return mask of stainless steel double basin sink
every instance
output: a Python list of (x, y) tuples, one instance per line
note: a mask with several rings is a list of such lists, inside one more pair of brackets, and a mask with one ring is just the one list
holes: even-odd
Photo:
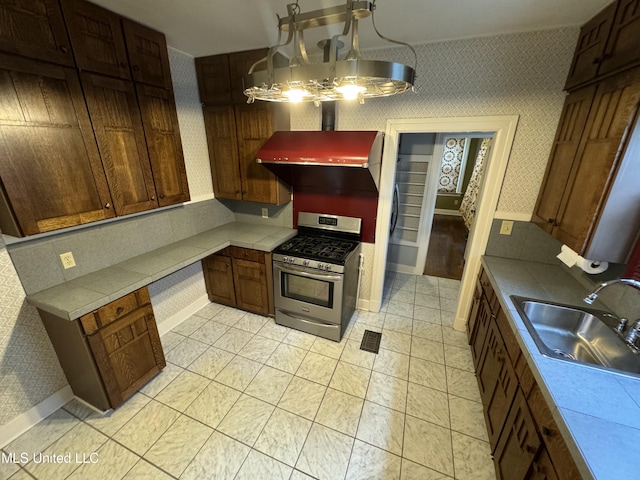
[(619, 321), (609, 313), (589, 308), (583, 308), (516, 296), (511, 296), (514, 304), (524, 323), (541, 353), (545, 356), (607, 369), (612, 369), (622, 373), (640, 376), (640, 354), (624, 342), (615, 329)]

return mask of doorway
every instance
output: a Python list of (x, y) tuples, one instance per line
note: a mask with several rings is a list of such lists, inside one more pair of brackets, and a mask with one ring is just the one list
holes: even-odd
[(493, 153), (485, 169), (485, 187), (478, 194), (476, 219), (468, 236), (466, 262), (462, 277), (459, 297), (453, 327), (463, 331), (472, 299), (474, 282), (480, 267), (480, 258), (486, 248), (494, 212), (495, 212), (519, 116), (497, 116), (493, 117), (460, 117), (425, 119), (388, 119), (384, 147), (377, 217), (376, 238), (374, 253), (369, 311), (379, 311), (382, 303), (385, 269), (387, 262), (387, 251), (393, 194), (395, 182), (400, 135), (404, 133), (439, 132), (469, 132), (494, 133)]

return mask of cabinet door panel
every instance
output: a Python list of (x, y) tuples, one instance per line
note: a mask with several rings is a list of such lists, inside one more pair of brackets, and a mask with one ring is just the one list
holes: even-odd
[(238, 140), (233, 106), (222, 105), (224, 106), (208, 105), (203, 108), (211, 167), (215, 197), (238, 200), (242, 199), (240, 171), (238, 157)]
[(269, 313), (266, 271), (265, 264), (241, 259), (233, 258), (233, 272), (236, 295), (237, 307), (264, 315)]
[(32, 0), (28, 2), (13, 0), (5, 0), (0, 3), (0, 50), (68, 66), (74, 66), (74, 62), (60, 7), (56, 0)]
[(490, 445), (494, 450), (515, 394), (518, 387), (517, 378), (509, 361), (507, 351), (496, 325), (493, 321), (489, 326), (482, 356), (477, 369), (477, 378), (480, 387)]
[(528, 400), (532, 415), (537, 425), (549, 456), (553, 463), (560, 479), (580, 479), (581, 476), (558, 427), (537, 383), (532, 389), (529, 395)]
[(138, 82), (163, 88), (171, 89), (172, 85), (166, 40), (164, 34), (124, 18), (123, 26), (133, 79)]
[(604, 205), (609, 188), (615, 176), (616, 168), (623, 150), (619, 147), (629, 132), (637, 113), (640, 100), (640, 71), (635, 70), (612, 77), (600, 83), (597, 89), (576, 157), (576, 161), (561, 203), (556, 227), (552, 233), (557, 239), (579, 252), (585, 251), (588, 246), (590, 234), (597, 225), (597, 219)]
[[(536, 459), (533, 463), (530, 473), (526, 478), (529, 480), (559, 480), (559, 478), (556, 472), (549, 456), (545, 448), (542, 447)], [(560, 477), (561, 480), (565, 478), (568, 479), (572, 478), (578, 480), (580, 476), (575, 477)]]
[(112, 323), (87, 338), (104, 382), (112, 407), (118, 406), (155, 375), (166, 365), (151, 305), (147, 305), (135, 311), (120, 320)]
[(151, 209), (158, 206), (145, 139), (135, 92), (132, 82), (91, 74), (83, 73), (81, 77), (89, 110), (102, 160), (116, 211), (118, 215), (122, 215)]
[(595, 87), (588, 87), (571, 93), (566, 99), (563, 109), (551, 152), (549, 161), (537, 201), (532, 221), (550, 234), (556, 221), (561, 201), (576, 155), (582, 134), (589, 112), (595, 91)]
[(236, 306), (236, 296), (235, 291), (232, 261), (230, 257), (215, 254), (208, 257), (203, 260), (203, 267), (206, 287), (209, 299), (214, 302), (232, 306)]
[(604, 74), (637, 64), (640, 60), (640, 0), (621, 0), (619, 4), (617, 12), (605, 50), (605, 54), (598, 73)]
[(188, 201), (190, 197), (174, 97), (170, 90), (138, 84), (136, 87), (153, 175), (159, 206), (164, 206)]
[(494, 454), (494, 461), (498, 480), (524, 480), (527, 476), (534, 459), (541, 445), (534, 423), (522, 393), (518, 390), (516, 394), (502, 433)]
[(195, 62), (200, 99), (203, 104), (220, 104), (225, 105), (231, 103), (231, 81), (229, 69), (229, 54), (218, 55), (196, 58)]
[(257, 152), (264, 143), (271, 136), (273, 130), (271, 106), (264, 102), (253, 103), (255, 104), (236, 105), (235, 109), (238, 135), (238, 143), (240, 170), (242, 181), (242, 200), (265, 203), (277, 203), (276, 194), (277, 180), (274, 174), (256, 161)]
[(111, 199), (90, 124), (76, 72), (72, 69), (0, 54), (0, 149), (3, 153), (0, 162), (0, 174), (5, 192), (22, 232), (4, 232), (16, 235), (29, 235), (112, 217), (114, 213), (110, 207)]
[[(246, 103), (247, 98), (244, 94), (244, 87), (243, 76), (248, 74), (249, 70), (253, 64), (267, 56), (269, 48), (260, 49), (233, 53), (229, 55), (229, 67), (231, 87), (231, 98), (234, 103)], [(260, 69), (265, 69), (267, 64), (262, 64)]]
[(613, 2), (581, 28), (576, 49), (565, 87), (565, 89), (570, 89), (595, 79), (605, 48), (605, 47), (614, 18), (617, 3)]
[(474, 329), (471, 333), (471, 351), (475, 367), (477, 368), (479, 363), (490, 323), (493, 317), (493, 315), (486, 297), (482, 294), (480, 294), (480, 299), (474, 323)]
[(120, 16), (96, 5), (82, 0), (61, 0), (61, 3), (77, 66), (81, 69), (121, 78), (131, 79), (129, 66)]

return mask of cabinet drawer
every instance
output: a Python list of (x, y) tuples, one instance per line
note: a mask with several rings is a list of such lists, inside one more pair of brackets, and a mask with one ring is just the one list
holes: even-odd
[(265, 252), (256, 250), (239, 247), (235, 247), (228, 247), (231, 252), (231, 256), (234, 258), (239, 259), (256, 262), (264, 264), (265, 262)]
[(565, 442), (539, 387), (535, 383), (528, 397), (528, 402), (531, 412), (555, 469), (559, 479), (564, 480), (579, 480), (582, 478), (568, 449)]
[(501, 309), (499, 309), (496, 316), (496, 322), (504, 343), (512, 365), (516, 367), (518, 359), (521, 355), (521, 350), (505, 314)]
[(79, 318), (85, 334), (89, 335), (101, 328), (127, 315), (139, 307), (151, 303), (147, 287), (143, 288), (122, 297), (106, 305), (91, 313), (85, 315)]

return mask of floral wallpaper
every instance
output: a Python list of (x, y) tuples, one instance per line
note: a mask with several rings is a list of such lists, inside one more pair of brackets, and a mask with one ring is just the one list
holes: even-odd
[(458, 181), (461, 171), (461, 167), (464, 156), (466, 138), (452, 138), (444, 139), (443, 152), (440, 164), (440, 170), (438, 184), (438, 193), (455, 193), (457, 189)]

